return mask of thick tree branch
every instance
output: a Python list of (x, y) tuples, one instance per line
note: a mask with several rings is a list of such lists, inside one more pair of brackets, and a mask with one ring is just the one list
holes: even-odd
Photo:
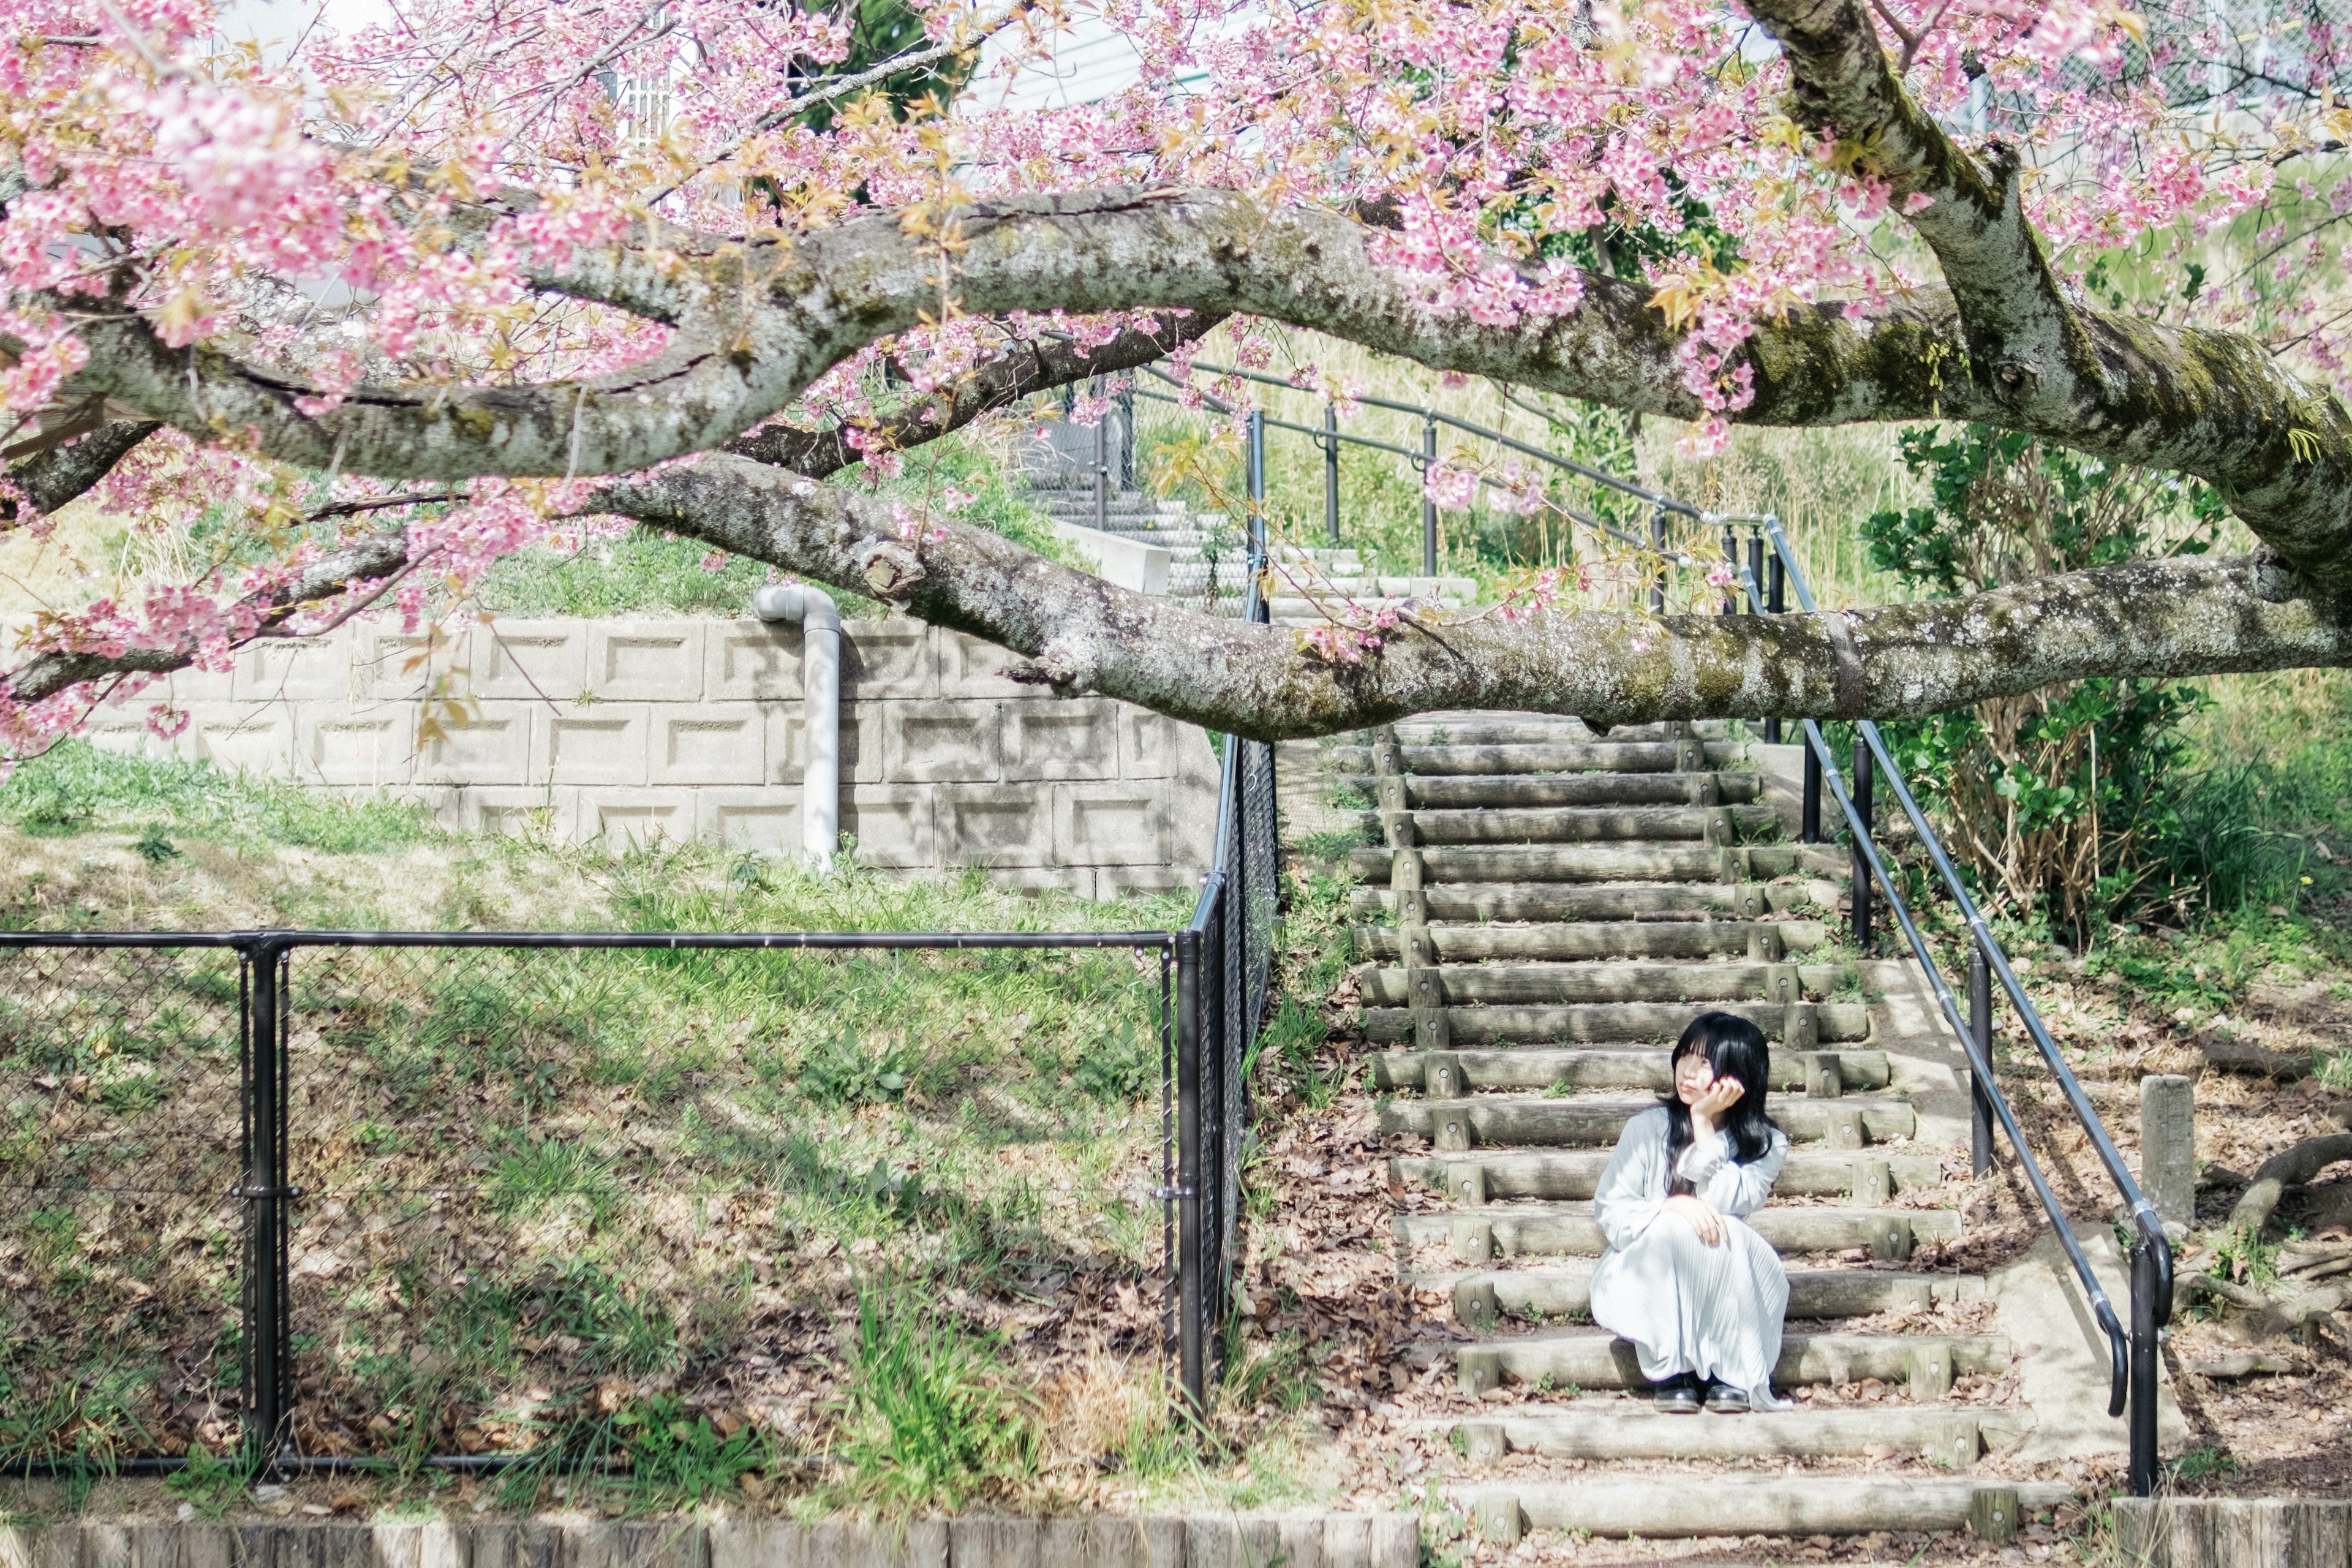
[(5, 476), (14, 493), (0, 494), (0, 527), (21, 521), (25, 502), (35, 514), (54, 511), (82, 494), (104, 478), (123, 457), (161, 426), (156, 421), (107, 420), (93, 424), (85, 435), (68, 444), (44, 446), (11, 466)]
[(2352, 612), (2300, 590), (2293, 575), (2259, 559), (2147, 561), (2029, 583), (1965, 598), (1819, 615), (1729, 616), (1548, 612), (1516, 620), (1423, 610), (1360, 664), (1336, 664), (1311, 653), (1297, 632), (1218, 619), (1060, 567), (992, 532), (947, 524), (905, 539), (888, 504), (731, 457), (719, 456), (612, 485), (591, 504), (904, 607), (1029, 657), (1028, 677), (1070, 691), (1101, 691), (1190, 721), (1264, 739), (1330, 733), (1435, 709), (1526, 710), (1580, 715), (1600, 723), (1747, 714), (1888, 719), (1924, 715), (2089, 675), (2168, 676), (2352, 662)]
[(1015, 342), (999, 357), (886, 420), (860, 430), (862, 446), (851, 446), (849, 426), (806, 432), (771, 424), (730, 441), (725, 450), (818, 479), (863, 460), (869, 452), (909, 449), (967, 426), (982, 416), (1034, 395), (1096, 375), (1131, 369), (1158, 361), (1178, 346), (1200, 340), (1228, 318), (1223, 311), (1202, 311), (1160, 318), (1150, 328), (1131, 328), (1088, 353), (1068, 340), (1034, 338)]
[[(1901, 207), (1913, 197), (1928, 204), (1908, 218), (1937, 258), (1957, 311), (1965, 352), (1950, 356), (1944, 342), (1921, 369), (1942, 383), (1941, 412), (2021, 430), (2116, 461), (2192, 473), (2219, 486), (2239, 516), (2288, 563), (2332, 593), (2352, 589), (2352, 417), (2337, 396), (2289, 373), (2266, 346), (2247, 334), (2161, 326), (2137, 317), (2099, 311), (2069, 297), (2021, 206), (2019, 153), (1997, 141), (1972, 155), (1920, 109), (1885, 57), (1864, 0), (1745, 0), (1752, 15), (1783, 46), (1792, 74), (1793, 113), (1810, 130), (1832, 133), (1858, 168), (1885, 178)], [(1773, 415), (1751, 411), (1742, 417), (1771, 423)]]
[[(382, 531), (320, 556), (290, 580), (248, 599), (244, 607), (260, 613), (264, 631), (282, 624), (302, 605), (331, 599), (362, 584), (380, 581), (405, 569), (410, 562), (405, 528)], [(79, 684), (122, 674), (166, 674), (190, 666), (194, 661), (192, 648), (130, 648), (117, 655), (55, 651), (38, 655), (0, 679), (0, 699), (26, 705), (46, 700)]]
[[(1373, 262), (1367, 229), (1346, 216), (1316, 209), (1266, 210), (1239, 193), (1121, 190), (1017, 198), (926, 216), (877, 215), (816, 232), (795, 245), (737, 246), (678, 236), (676, 248), (583, 257), (545, 285), (679, 322), (679, 342), (657, 363), (592, 380), (522, 385), (362, 388), (332, 408), (305, 415), (296, 405), (308, 390), (206, 347), (171, 351), (138, 316), (102, 317), (83, 328), (92, 358), (69, 382), (75, 395), (103, 394), (210, 439), (223, 430), (247, 432), (261, 452), (289, 461), (387, 478), (458, 480), (484, 475), (553, 477), (625, 473), (721, 445), (780, 409), (824, 371), (877, 339), (916, 327), (950, 295), (964, 312), (994, 316), (1024, 310), (1241, 311), (1320, 331), (1436, 367), (1505, 379), (1573, 396), (1682, 417), (1700, 413), (1674, 356), (1678, 340), (1637, 285), (1594, 276), (1580, 309), (1562, 318), (1504, 327), (1423, 306), (1406, 279)], [(1848, 322), (1834, 305), (1798, 310), (1761, 333), (1755, 421), (1811, 424), (1930, 416), (1938, 405), (1928, 365), (1950, 331), (1948, 310), (1932, 299), (1871, 323)]]

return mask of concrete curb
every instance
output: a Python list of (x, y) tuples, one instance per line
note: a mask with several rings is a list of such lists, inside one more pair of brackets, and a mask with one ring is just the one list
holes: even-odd
[(42, 1528), (0, 1528), (0, 1568), (1416, 1568), (1420, 1555), (1419, 1522), (1412, 1515), (1298, 1513), (1283, 1515), (1089, 1516), (1046, 1520), (991, 1518), (804, 1525), (779, 1520), (615, 1521), (543, 1518), (517, 1521), (429, 1521), (383, 1523), (83, 1521)]
[(2123, 1562), (2136, 1568), (2344, 1568), (2352, 1559), (2352, 1500), (2299, 1498), (2197, 1499), (2119, 1499), (2113, 1504), (2116, 1539)]

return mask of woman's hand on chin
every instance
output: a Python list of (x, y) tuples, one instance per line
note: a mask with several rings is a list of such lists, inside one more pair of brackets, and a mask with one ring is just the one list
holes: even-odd
[(1695, 1141), (1710, 1136), (1715, 1132), (1717, 1121), (1744, 1096), (1744, 1085), (1735, 1078), (1717, 1079), (1689, 1107)]
[(1717, 1211), (1703, 1200), (1694, 1195), (1683, 1194), (1668, 1197), (1664, 1206), (1664, 1212), (1680, 1215), (1705, 1245), (1711, 1247), (1720, 1244), (1724, 1237), (1724, 1222)]

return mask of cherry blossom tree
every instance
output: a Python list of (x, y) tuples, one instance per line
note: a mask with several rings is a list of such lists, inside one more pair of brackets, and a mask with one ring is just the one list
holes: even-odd
[[(233, 47), (205, 0), (4, 0), (0, 395), (11, 422), (0, 529), (42, 531), (75, 498), (206, 542), (194, 568), (127, 599), (59, 606), (0, 663), (0, 754), (24, 756), (168, 672), (368, 613), (421, 621), (513, 550), (648, 525), (904, 608), (1016, 650), (1024, 677), (1261, 737), (1328, 731), (1444, 706), (1545, 709), (1607, 722), (1733, 713), (1898, 718), (2090, 675), (2181, 675), (2347, 662), (2352, 634), (2352, 418), (2341, 396), (2352, 318), (2336, 226), (2352, 207), (2337, 42), (2322, 16), (2254, 59), (2222, 10), (2136, 16), (2109, 0), (1102, 0), (1142, 58), (1139, 81), (1104, 102), (1038, 110), (1007, 103), (1003, 72), (1061, 46), (1066, 0), (910, 4), (892, 22), (783, 0), (404, 0), (383, 26), (310, 32), (285, 51)], [(2254, 554), (2131, 562), (1927, 604), (1774, 617), (1600, 606), (1555, 573), (1475, 613), (1404, 605), (1309, 631), (1250, 626), (1118, 589), (875, 486), (909, 449), (1041, 391), (1172, 357), (1221, 322), (1261, 364), (1274, 327), (1322, 332), (1437, 369), (1686, 423), (1694, 450), (1719, 447), (1733, 426), (1969, 419), (2210, 484), (2260, 544)]]

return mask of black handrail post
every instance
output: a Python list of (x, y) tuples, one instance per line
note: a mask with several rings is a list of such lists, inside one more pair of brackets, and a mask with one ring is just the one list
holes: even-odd
[(1434, 577), (1438, 571), (1438, 513), (1436, 505), (1429, 491), (1429, 485), (1436, 465), (1438, 450), (1438, 426), (1433, 412), (1425, 412), (1423, 447), (1423, 576)]
[(1874, 833), (1873, 804), (1873, 761), (1865, 739), (1858, 731), (1853, 743), (1853, 797), (1858, 819), (1853, 831), (1851, 879), (1853, 937), (1858, 952), (1866, 957), (1873, 952), (1873, 893), (1867, 859), (1864, 852), (1864, 840)]
[[(1178, 1211), (1181, 1290), (1178, 1329), (1181, 1381), (1185, 1398), (1196, 1418), (1205, 1415), (1205, 1323), (1208, 1303), (1202, 1299), (1207, 1278), (1206, 1236), (1202, 1219), (1202, 972), (1203, 931), (1189, 927), (1175, 933), (1177, 974), (1176, 1077), (1178, 1106), (1178, 1165), (1175, 1191)], [(1219, 885), (1211, 899), (1223, 900)]]
[(1339, 492), (1339, 447), (1336, 405), (1328, 402), (1323, 414), (1325, 510), (1328, 532), (1331, 544), (1336, 547), (1341, 543)]
[(289, 1412), (288, 1273), (284, 994), (283, 984), (288, 947), (266, 932), (247, 952), (250, 978), (246, 1030), (246, 1167), (238, 1188), (247, 1221), (244, 1325), (247, 1393), (244, 1426), (249, 1461), (260, 1472), (272, 1474), (284, 1445)]
[(1970, 1034), (1975, 1047), (1971, 1089), (1971, 1175), (1982, 1175), (1990, 1168), (1992, 1155), (1992, 1116), (1986, 1079), (1991, 1069), (1991, 996), (1990, 972), (1981, 944), (1971, 942), (1968, 984)]
[[(1748, 578), (1750, 590), (1751, 614), (1778, 613), (1780, 563), (1776, 553), (1770, 563), (1771, 597), (1759, 600), (1768, 578), (1763, 538), (1760, 531), (1751, 528), (1748, 544)], [(1782, 721), (1777, 716), (1767, 716), (1763, 721), (1763, 738), (1766, 744), (1780, 744), (1783, 740)]]
[(1658, 579), (1650, 584), (1650, 614), (1662, 616), (1666, 611), (1666, 508), (1654, 505), (1650, 510), (1650, 552), (1658, 557)]
[(2138, 1217), (2143, 1233), (2135, 1242), (2131, 1254), (2130, 1404), (2128, 1412), (2130, 1489), (2136, 1497), (2152, 1496), (2158, 1478), (2158, 1295), (2169, 1283), (2158, 1279), (2158, 1244), (2143, 1234), (2151, 1218), (2145, 1212)]
[[(1098, 531), (1108, 530), (1109, 485), (1109, 410), (1106, 407), (1098, 414), (1094, 427), (1095, 463), (1094, 484), (1094, 501), (1095, 525)], [(1099, 400), (1106, 395), (1104, 378), (1097, 377), (1093, 383), (1091, 395)]]
[(1822, 761), (1813, 745), (1809, 742), (1803, 745), (1803, 773), (1801, 804), (1801, 842), (1811, 844), (1822, 843)]

